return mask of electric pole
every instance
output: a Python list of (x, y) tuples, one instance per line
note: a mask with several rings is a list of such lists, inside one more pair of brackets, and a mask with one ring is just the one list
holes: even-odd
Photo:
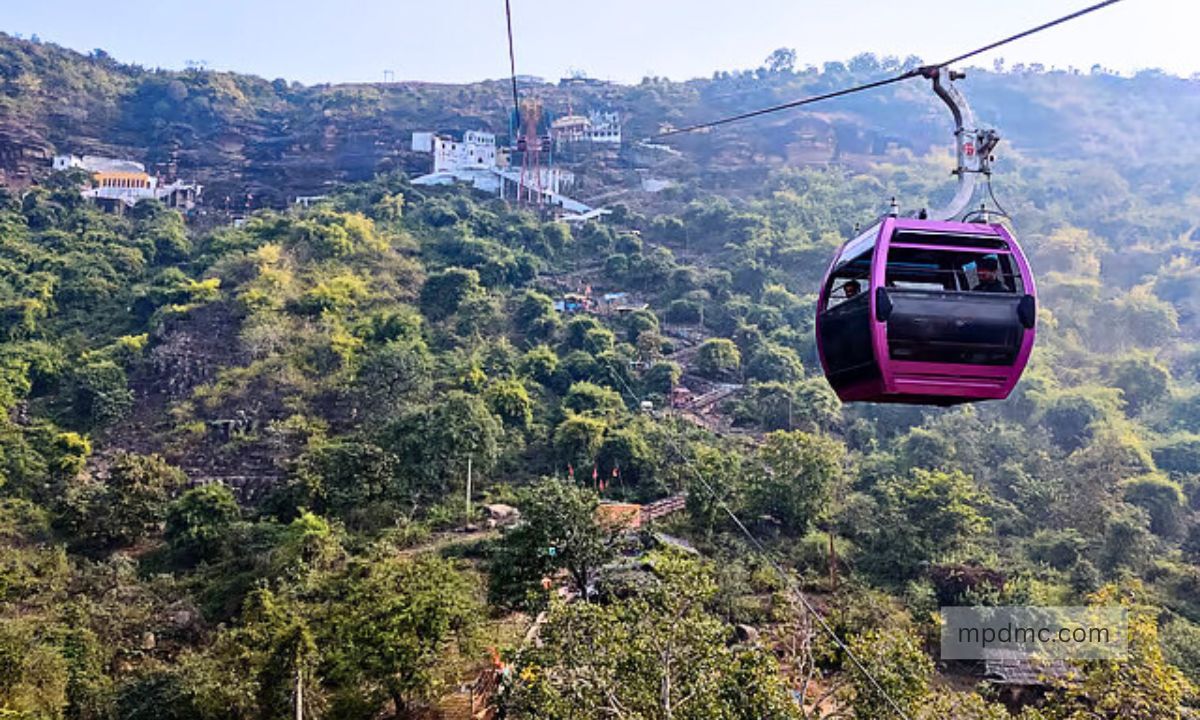
[(471, 522), (472, 510), (472, 457), (468, 458), (467, 466), (465, 507), (466, 511), (466, 520), (468, 524)]

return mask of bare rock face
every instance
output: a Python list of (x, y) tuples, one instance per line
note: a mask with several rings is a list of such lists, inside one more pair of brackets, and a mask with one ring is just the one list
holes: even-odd
[(188, 396), (196, 387), (212, 380), (219, 368), (243, 364), (246, 359), (237, 338), (239, 324), (231, 309), (220, 303), (199, 308), (183, 316), (171, 319), (156, 332), (149, 356), (151, 371), (142, 388), (143, 393), (159, 393), (173, 400)]
[(200, 621), (201, 616), (199, 611), (189, 603), (181, 601), (176, 603), (168, 608), (166, 614), (166, 620), (174, 631), (181, 631), (190, 629), (197, 625)]
[(509, 505), (497, 503), (493, 504), (484, 505), (483, 508), (488, 514), (489, 520), (493, 521), (496, 525), (501, 525), (510, 524), (517, 521), (520, 517), (520, 513), (518, 509)]

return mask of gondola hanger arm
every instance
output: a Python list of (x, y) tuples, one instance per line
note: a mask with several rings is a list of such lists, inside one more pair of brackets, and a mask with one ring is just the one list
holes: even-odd
[[(992, 154), (1000, 138), (995, 130), (977, 128), (974, 114), (967, 100), (955, 85), (954, 81), (964, 78), (966, 74), (938, 66), (928, 66), (918, 69), (921, 76), (932, 81), (933, 90), (951, 111), (955, 126), (956, 166), (952, 173), (957, 176), (958, 187), (953, 198), (945, 207), (929, 211), (927, 217), (933, 220), (950, 220), (960, 218), (972, 203), (976, 193), (981, 175), (990, 175)], [(947, 79), (943, 83), (943, 72)]]

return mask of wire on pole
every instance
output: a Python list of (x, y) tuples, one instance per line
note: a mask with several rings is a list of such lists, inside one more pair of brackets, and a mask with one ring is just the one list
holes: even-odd
[[(908, 716), (895, 700), (885, 689), (811, 603), (803, 592), (796, 584), (793, 577), (780, 565), (709, 483), (682, 450), (671, 435), (666, 434), (667, 440), (704, 489), (746, 537), (757, 553), (767, 561), (783, 581), (808, 614), (812, 616), (822, 630), (827, 634), (838, 649), (843, 652), (857, 671), (868, 680), (869, 685), (882, 697), (900, 720), (908, 720)], [(620, 383), (639, 406), (642, 400), (620, 373), (616, 372), (609, 358), (603, 358), (610, 374)]]

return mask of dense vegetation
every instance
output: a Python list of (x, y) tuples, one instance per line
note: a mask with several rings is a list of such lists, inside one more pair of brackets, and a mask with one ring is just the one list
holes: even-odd
[[(820, 377), (812, 341), (813, 290), (832, 250), (891, 193), (917, 206), (940, 198), (943, 158), (892, 154), (865, 174), (842, 168), (774, 171), (764, 186), (738, 186), (729, 200), (687, 180), (649, 208), (619, 207), (608, 223), (571, 229), (462, 190), (415, 188), (397, 173), (340, 188), (327, 203), (302, 211), (257, 213), (242, 226), (199, 232), (151, 202), (120, 218), (84, 206), (67, 175), (0, 202), (0, 718), (291, 718), (298, 687), (310, 718), (421, 717), (496, 648), (512, 670), (499, 699), (511, 717), (767, 718), (888, 716), (888, 706), (802, 610), (787, 585), (741, 537), (720, 504), (744, 519), (911, 717), (1005, 718), (989, 689), (951, 690), (935, 672), (936, 608), (949, 604), (1128, 604), (1133, 649), (1127, 661), (1085, 663), (1024, 718), (1183, 718), (1196, 707), (1200, 662), (1200, 247), (1193, 235), (1200, 188), (1191, 173), (1161, 165), (1154, 176), (1115, 153), (1057, 161), (1019, 149), (1004, 167), (1003, 196), (1040, 275), (1040, 345), (1012, 399), (952, 410), (840, 405)], [(641, 412), (642, 398), (660, 408), (681, 372), (667, 325), (703, 331), (690, 372), (747, 385), (722, 408), (745, 433), (719, 437), (672, 414)], [(664, 524), (699, 550), (695, 555), (652, 533), (625, 535), (599, 519), (596, 473), (608, 498), (643, 502), (687, 490), (687, 511)], [(649, 309), (613, 316), (560, 315), (553, 307), (562, 273), (646, 298)], [(469, 521), (462, 497), (469, 460), (477, 499), (516, 504), (525, 522), (503, 533), (445, 534)], [(804, 76), (780, 68), (717, 80), (772, 88)], [(249, 476), (266, 481), (249, 498), (201, 481)], [(522, 641), (530, 617), (543, 611), (537, 644)], [(681, 87), (648, 81), (668, 106)], [(805, 687), (810, 704), (801, 710), (787, 690)], [(831, 536), (840, 572), (830, 579)]]

